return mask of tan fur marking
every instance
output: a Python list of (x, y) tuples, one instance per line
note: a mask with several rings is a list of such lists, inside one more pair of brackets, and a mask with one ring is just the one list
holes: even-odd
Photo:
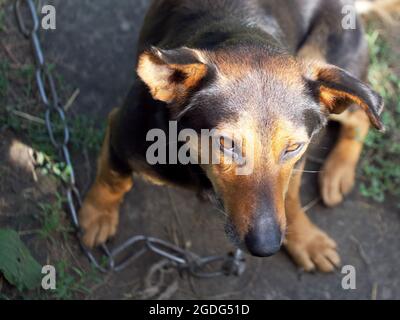
[(80, 222), (84, 232), (83, 240), (84, 244), (90, 247), (104, 243), (107, 239), (115, 234), (119, 220), (118, 213), (120, 204), (125, 194), (131, 189), (133, 184), (131, 175), (124, 176), (111, 169), (109, 161), (109, 145), (110, 127), (118, 109), (114, 109), (109, 118), (109, 126), (107, 129), (106, 135), (98, 161), (98, 167), (96, 179), (86, 196), (79, 214)]
[(327, 51), (321, 49), (321, 45), (315, 44), (316, 43), (311, 43), (302, 47), (298, 53), (298, 57), (306, 59), (312, 59), (317, 60), (321, 62), (326, 62), (326, 53), (323, 51)]
[[(207, 72), (207, 68), (205, 64), (199, 63), (185, 65), (169, 64), (164, 63), (163, 61), (148, 51), (140, 56), (137, 72), (139, 76), (146, 84), (149, 88), (154, 99), (166, 102), (171, 102), (178, 99), (183, 99), (190, 89), (198, 85), (199, 81), (204, 78)], [(183, 81), (176, 81), (173, 79), (175, 72), (181, 72), (184, 76)]]
[[(381, 129), (382, 125), (376, 117), (371, 111), (368, 105), (362, 100), (358, 96), (352, 95), (346, 92), (337, 90), (323, 86), (321, 86), (320, 90), (321, 94), (320, 95), (321, 102), (325, 104), (329, 109), (331, 113), (337, 114), (342, 112), (346, 109), (353, 103), (359, 105), (369, 117), (369, 118), (372, 123), (376, 128)], [(347, 102), (337, 105), (337, 98), (347, 99)]]
[(343, 121), (339, 139), (336, 145), (330, 154), (323, 167), (320, 176), (320, 190), (324, 203), (329, 206), (334, 206), (342, 202), (344, 195), (348, 194), (352, 189), (355, 182), (355, 177), (356, 167), (362, 151), (364, 140), (368, 133), (370, 125), (370, 121), (364, 111), (359, 109), (353, 112), (349, 112), (347, 116), (347, 120)]
[[(260, 135), (262, 131), (254, 121), (250, 115), (243, 115), (238, 123), (232, 124), (226, 124), (218, 129), (223, 132), (234, 133), (234, 137), (243, 141), (245, 159), (253, 163), (253, 174), (242, 176), (236, 174), (236, 164), (225, 165), (222, 160), (222, 165), (209, 165), (205, 169), (215, 188), (223, 198), (225, 206), (239, 234), (243, 237), (249, 229), (255, 209), (256, 197), (260, 195), (260, 186), (267, 186), (273, 192), (271, 196), (276, 212), (278, 221), (282, 231), (286, 229), (285, 206), (284, 201), (294, 164), (301, 155), (291, 161), (281, 163), (280, 156), (288, 143), (306, 142), (308, 138), (305, 130), (299, 130), (280, 118), (274, 121), (274, 128), (270, 129), (271, 135), (266, 140)], [(250, 152), (249, 144), (252, 148)]]
[(304, 168), (304, 161), (298, 171), (292, 175), (285, 203), (286, 211), (286, 215), (288, 223), (288, 230), (284, 244), (290, 255), (295, 262), (306, 271), (312, 271), (317, 269), (323, 272), (331, 272), (340, 265), (340, 258), (336, 250), (336, 244), (331, 238), (312, 223), (307, 216), (302, 208), (300, 198), (300, 191), (302, 172)]

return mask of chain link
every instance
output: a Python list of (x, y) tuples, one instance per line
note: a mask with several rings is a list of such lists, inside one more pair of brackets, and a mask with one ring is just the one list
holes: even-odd
[[(75, 173), (68, 145), (70, 138), (70, 132), (64, 108), (60, 102), (53, 76), (46, 63), (39, 36), (39, 18), (33, 0), (17, 0), (15, 6), (16, 16), (21, 33), (31, 41), (36, 63), (36, 81), (41, 101), (46, 108), (45, 113), (45, 121), (50, 141), (56, 149), (60, 151), (69, 171), (68, 181), (64, 181), (66, 189), (66, 197), (69, 213), (80, 240), (80, 229), (78, 215), (78, 210), (82, 203), (82, 197), (76, 185)], [(242, 253), (238, 248), (234, 253), (230, 253), (224, 256), (218, 256), (200, 257), (190, 251), (182, 249), (166, 241), (141, 235), (132, 237), (122, 244), (111, 250), (105, 244), (100, 247), (102, 253), (101, 258), (96, 258), (100, 253), (89, 250), (79, 241), (84, 253), (95, 267), (102, 272), (115, 271), (120, 271), (126, 268), (148, 251), (166, 259), (180, 271), (185, 271), (194, 277), (209, 278), (224, 275), (233, 275), (240, 276), (245, 270), (245, 261)], [(30, 21), (24, 20), (24, 15), (29, 12)], [(32, 27), (26, 26), (28, 21)], [(62, 129), (60, 134), (59, 127), (61, 125)], [(208, 271), (211, 267), (214, 271)]]

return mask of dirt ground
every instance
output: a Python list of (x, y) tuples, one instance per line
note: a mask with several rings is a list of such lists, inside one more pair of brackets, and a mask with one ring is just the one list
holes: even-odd
[[(209, 298), (214, 299), (400, 299), (400, 218), (398, 200), (390, 197), (382, 204), (368, 200), (360, 195), (357, 189), (339, 206), (329, 210), (319, 202), (310, 208), (309, 213), (313, 221), (337, 241), (343, 264), (355, 266), (357, 273), (357, 290), (342, 290), (341, 283), (343, 276), (339, 270), (332, 274), (306, 274), (297, 269), (286, 254), (282, 252), (268, 259), (260, 259), (247, 256), (247, 269), (240, 278), (233, 277), (212, 279), (187, 279), (174, 272), (167, 274), (164, 283), (156, 283), (153, 291), (143, 287), (142, 281), (151, 268), (159, 262), (157, 257), (148, 255), (123, 272), (105, 275), (97, 274), (86, 282), (85, 275), (92, 275), (90, 265), (80, 251), (75, 239), (71, 233), (65, 238), (54, 241), (41, 239), (34, 231), (40, 227), (38, 203), (54, 200), (57, 189), (61, 192), (57, 180), (39, 173), (35, 182), (30, 160), (18, 153), (11, 161), (9, 156), (13, 138), (19, 139), (18, 132), (0, 126), (0, 227), (11, 227), (20, 231), (20, 235), (38, 261), (43, 264), (55, 264), (61, 260), (66, 261), (66, 270), (74, 266), (83, 271), (84, 275), (72, 277), (70, 281), (79, 283), (84, 288), (76, 288), (71, 297), (83, 299), (127, 299), (159, 297), (181, 299)], [(68, 92), (79, 88), (79, 94), (70, 111), (71, 115), (81, 114), (91, 118), (100, 127), (113, 107), (121, 104), (132, 82), (134, 72), (135, 46), (139, 30), (148, 4), (148, 0), (55, 0), (49, 2), (57, 8), (57, 30), (43, 32), (42, 38), (48, 60), (54, 63), (56, 72), (62, 76)], [(196, 195), (180, 190), (152, 186), (136, 179), (135, 187), (128, 195), (122, 209), (120, 231), (113, 243), (117, 244), (135, 234), (145, 234), (188, 245), (193, 251), (202, 255), (228, 252), (233, 249), (225, 237), (221, 216), (211, 205), (198, 199)], [(75, 164), (80, 188), (85, 192), (95, 173), (95, 151), (74, 152), (73, 160)], [(304, 205), (310, 203), (319, 198), (317, 190), (317, 175), (311, 173), (304, 176), (302, 192)], [(20, 297), (0, 278), (0, 289), (9, 297)], [(326, 155), (328, 142), (313, 149), (313, 156), (320, 158)], [(310, 161), (308, 170), (319, 170), (319, 164)], [(338, 129), (334, 126), (328, 130), (332, 137)], [(40, 107), (31, 108), (30, 113), (40, 112)], [(7, 15), (11, 16), (12, 10), (6, 6)], [(63, 216), (61, 222), (65, 224), (67, 217)], [(24, 46), (24, 54), (31, 54)], [(16, 165), (18, 158), (23, 165)]]

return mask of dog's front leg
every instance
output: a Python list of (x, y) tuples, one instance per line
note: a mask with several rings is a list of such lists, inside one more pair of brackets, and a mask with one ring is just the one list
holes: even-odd
[(112, 166), (110, 158), (110, 127), (117, 108), (110, 115), (105, 138), (98, 161), (98, 165), (96, 179), (86, 196), (79, 214), (79, 218), (83, 233), (83, 241), (86, 246), (91, 247), (104, 243), (109, 238), (115, 234), (117, 229), (119, 218), (119, 208), (124, 196), (132, 187), (133, 183), (131, 174), (123, 173), (119, 172), (118, 169)]
[(342, 126), (339, 139), (336, 145), (326, 161), (321, 171), (320, 178), (320, 188), (322, 199), (327, 206), (333, 206), (337, 205), (343, 201), (343, 197), (352, 190), (355, 182), (356, 170), (359, 159), (363, 148), (363, 144), (369, 130), (370, 122), (367, 116), (363, 110), (359, 109), (354, 111), (347, 111), (340, 115), (332, 116), (332, 120), (340, 122)]
[(330, 237), (311, 222), (301, 206), (300, 195), (301, 178), (304, 167), (304, 162), (292, 176), (285, 202), (286, 215), (288, 224), (287, 234), (284, 243), (287, 250), (295, 262), (306, 271), (310, 272), (317, 269), (323, 272), (332, 272), (336, 266), (340, 265), (340, 259), (336, 249), (336, 243)]

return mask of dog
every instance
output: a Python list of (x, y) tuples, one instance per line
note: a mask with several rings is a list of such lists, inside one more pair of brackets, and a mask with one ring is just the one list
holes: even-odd
[[(235, 245), (258, 257), (267, 257), (277, 253), (283, 244), (297, 265), (307, 271), (331, 272), (341, 264), (335, 241), (311, 222), (302, 208), (299, 193), (308, 146), (331, 118), (341, 123), (339, 138), (323, 166), (320, 176), (320, 190), (323, 201), (327, 206), (337, 206), (354, 186), (356, 168), (370, 125), (379, 130), (384, 129), (380, 118), (384, 100), (365, 83), (368, 66), (368, 50), (361, 23), (356, 16), (356, 29), (342, 28), (342, 0), (157, 0), (152, 3), (145, 19), (139, 40), (137, 66), (134, 84), (124, 104), (110, 113), (106, 135), (98, 161), (98, 169), (95, 181), (85, 198), (79, 216), (85, 245), (91, 247), (101, 244), (116, 233), (119, 218), (118, 211), (124, 196), (133, 187), (133, 173), (137, 174), (156, 184), (166, 184), (214, 194), (227, 214), (226, 233)], [(245, 143), (242, 148), (236, 146), (236, 141), (221, 140), (221, 158), (227, 151), (243, 156), (252, 163), (252, 174), (236, 175), (240, 163), (198, 164), (149, 164), (145, 156), (152, 143), (145, 138), (151, 129), (160, 129), (166, 132), (170, 121), (177, 121), (179, 129), (191, 128), (200, 140), (202, 129), (217, 129), (228, 137), (233, 134)]]

